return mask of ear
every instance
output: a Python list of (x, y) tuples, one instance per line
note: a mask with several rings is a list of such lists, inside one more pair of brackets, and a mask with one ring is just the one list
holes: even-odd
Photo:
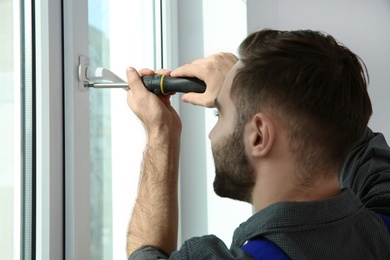
[(247, 150), (248, 154), (254, 157), (263, 157), (267, 155), (271, 149), (274, 141), (275, 135), (275, 125), (270, 116), (266, 114), (262, 113), (257, 113), (250, 121), (247, 126)]

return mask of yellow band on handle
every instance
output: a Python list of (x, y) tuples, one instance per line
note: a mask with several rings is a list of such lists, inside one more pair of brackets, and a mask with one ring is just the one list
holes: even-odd
[(164, 79), (165, 75), (162, 75), (160, 81), (160, 89), (162, 94), (165, 95), (166, 95), (165, 91), (164, 90)]

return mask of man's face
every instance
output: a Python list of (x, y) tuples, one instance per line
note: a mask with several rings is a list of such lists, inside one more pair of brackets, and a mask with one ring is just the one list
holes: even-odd
[(248, 160), (245, 150), (243, 135), (245, 126), (242, 122), (237, 124), (237, 115), (235, 106), (230, 97), (230, 91), (233, 79), (241, 63), (237, 63), (229, 73), (218, 97), (216, 101), (216, 107), (218, 110), (219, 118), (217, 123), (210, 133), (209, 137), (211, 141), (214, 160), (215, 164), (216, 174), (214, 182), (214, 189), (217, 195), (247, 202), (251, 202), (251, 197), (254, 184), (254, 170)]

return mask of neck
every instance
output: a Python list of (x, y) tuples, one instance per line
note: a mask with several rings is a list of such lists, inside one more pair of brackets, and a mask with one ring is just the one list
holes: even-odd
[(256, 213), (266, 207), (278, 202), (289, 201), (310, 201), (321, 200), (334, 197), (341, 193), (341, 189), (338, 180), (337, 175), (334, 175), (335, 177), (319, 179), (309, 185), (300, 185), (296, 183), (296, 181), (286, 178), (280, 178), (279, 180), (265, 181), (257, 182), (254, 188), (252, 196), (252, 202)]

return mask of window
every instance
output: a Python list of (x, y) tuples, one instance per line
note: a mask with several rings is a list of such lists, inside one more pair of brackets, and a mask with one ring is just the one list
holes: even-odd
[[(126, 92), (122, 89), (97, 89), (89, 88), (90, 144), (90, 201), (91, 259), (126, 259), (126, 232), (132, 205), (136, 196), (139, 168), (143, 149), (145, 144), (143, 127), (130, 111), (126, 102)], [(89, 22), (88, 33), (89, 39), (88, 44), (90, 65), (94, 67), (103, 67), (109, 69), (122, 78), (126, 79), (125, 70), (127, 66), (133, 66), (137, 68), (148, 67), (154, 70), (161, 59), (156, 52), (156, 47), (161, 39), (156, 39), (156, 34), (161, 28), (156, 26), (156, 14), (159, 14), (159, 6), (153, 1), (89, 0), (88, 5), (88, 12)]]

